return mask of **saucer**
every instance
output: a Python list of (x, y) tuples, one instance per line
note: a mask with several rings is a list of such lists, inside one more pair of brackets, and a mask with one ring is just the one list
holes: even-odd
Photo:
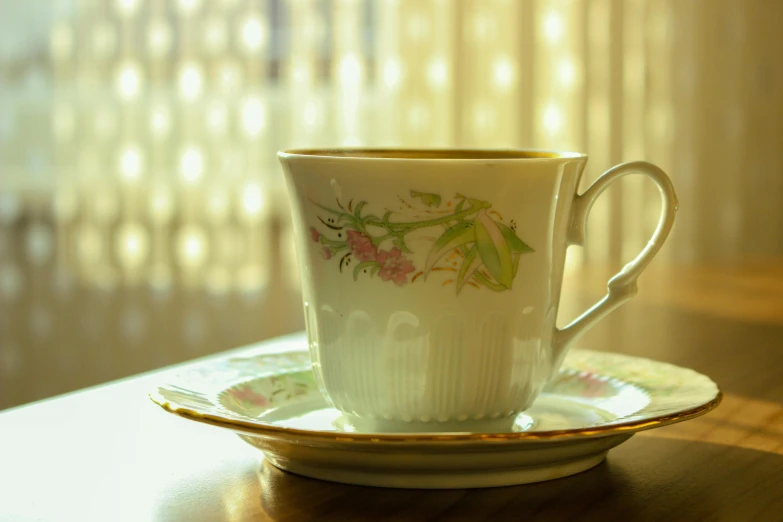
[(500, 433), (370, 433), (358, 431), (321, 395), (314, 378), (304, 334), (252, 347), (234, 356), (214, 359), (194, 366), (151, 391), (150, 398), (162, 408), (183, 418), (233, 430), (245, 441), (264, 452), (267, 461), (282, 469), (313, 478), (360, 485), (409, 488), (466, 488), (514, 485), (556, 479), (587, 470), (603, 461), (608, 451), (640, 431), (695, 418), (717, 407), (723, 394), (711, 379), (690, 369), (631, 356), (576, 349), (570, 351), (558, 376), (548, 385), (530, 409), (518, 415), (511, 431)]

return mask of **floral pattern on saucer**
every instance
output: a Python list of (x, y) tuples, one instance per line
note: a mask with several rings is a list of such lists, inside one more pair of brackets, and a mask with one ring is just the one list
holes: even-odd
[[(661, 362), (625, 355), (573, 349), (566, 358), (560, 373), (544, 390), (542, 395), (569, 397), (589, 407), (612, 413), (611, 417), (589, 426), (552, 433), (552, 437), (600, 436), (602, 427), (609, 435), (614, 428), (633, 432), (687, 419), (704, 413), (718, 405), (721, 395), (719, 389), (709, 378), (692, 370)], [(311, 370), (304, 335), (284, 344), (289, 349), (267, 354), (262, 345), (239, 356), (215, 359), (190, 369), (150, 393), (153, 401), (169, 411), (186, 417), (232, 425), (261, 433), (282, 428), (258, 419), (266, 413), (279, 407), (322, 398)], [(529, 435), (538, 439), (551, 435), (533, 430), (528, 433), (508, 433), (509, 437), (522, 438)], [(416, 440), (433, 440), (434, 434), (416, 434)], [(446, 438), (460, 439), (471, 434), (449, 434)], [(370, 434), (351, 433), (352, 438), (370, 437)], [(319, 437), (319, 432), (308, 432), (310, 436)]]
[(230, 409), (236, 409), (240, 411), (265, 410), (291, 401), (299, 397), (305, 396), (317, 389), (313, 373), (309, 371), (304, 371), (280, 375), (273, 375), (265, 379), (252, 379), (225, 390), (220, 396), (221, 403)]
[(517, 416), (511, 433), (359, 433), (322, 397), (313, 377), (304, 334), (258, 345), (229, 356), (212, 358), (181, 373), (149, 393), (152, 400), (166, 410), (184, 418), (235, 431), (245, 442), (263, 451), (266, 462), (296, 474), (323, 480), (373, 486), (415, 488), (466, 488), (514, 485), (555, 479), (588, 470), (603, 461), (608, 451), (630, 438), (633, 433), (695, 418), (715, 408), (722, 398), (718, 387), (707, 377), (689, 369), (626, 355), (572, 349), (559, 374), (544, 390), (531, 408)]

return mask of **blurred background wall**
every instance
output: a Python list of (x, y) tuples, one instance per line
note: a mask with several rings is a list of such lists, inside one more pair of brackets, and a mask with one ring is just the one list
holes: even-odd
[[(329, 145), (528, 147), (587, 150), (591, 157), (585, 184), (619, 161), (643, 158), (661, 165), (673, 178), (682, 204), (674, 233), (656, 263), (685, 265), (770, 258), (783, 253), (783, 4), (773, 0), (259, 0), (0, 0), (0, 409), (295, 330), (303, 326), (285, 190), (274, 152), (285, 147)], [(641, 180), (629, 179), (606, 195), (593, 211), (588, 249), (570, 252), (569, 269), (622, 264), (646, 243), (658, 211), (657, 194)]]

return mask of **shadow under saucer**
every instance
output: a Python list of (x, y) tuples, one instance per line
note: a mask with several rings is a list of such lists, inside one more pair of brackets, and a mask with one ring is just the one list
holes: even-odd
[[(760, 451), (702, 442), (645, 437), (636, 437), (612, 451), (607, 461), (585, 472), (556, 480), (532, 484), (496, 488), (431, 490), (417, 489), (391, 489), (349, 485), (303, 477), (279, 469), (267, 462), (262, 463), (257, 472), (261, 487), (261, 508), (271, 519), (281, 521), (334, 520), (404, 520), (408, 521), (443, 520), (516, 520), (530, 516), (544, 520), (607, 520), (607, 513), (612, 513), (612, 519), (651, 520), (772, 520), (783, 511), (783, 499), (775, 493), (781, 479), (783, 456)], [(753, 471), (739, 477), (731, 470), (746, 469)], [(749, 505), (759, 509), (754, 513), (746, 512)], [(739, 495), (743, 497), (743, 502), (735, 502)]]

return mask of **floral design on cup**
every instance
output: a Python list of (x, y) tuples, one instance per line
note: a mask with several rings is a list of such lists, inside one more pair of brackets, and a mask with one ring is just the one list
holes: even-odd
[[(499, 213), (492, 209), (491, 203), (458, 194), (442, 206), (443, 199), (440, 195), (410, 190), (411, 202), (399, 199), (418, 215), (434, 216), (427, 219), (407, 220), (390, 210), (381, 216), (364, 212), (368, 202), (362, 201), (354, 206), (352, 200), (345, 206), (337, 199), (337, 209), (316, 203), (326, 215), (319, 216), (320, 226), (310, 226), (310, 238), (321, 245), (321, 256), (327, 260), (339, 256), (339, 269), (342, 273), (354, 261), (353, 275), (355, 281), (364, 273), (399, 286), (416, 282), (421, 276), (424, 281), (431, 272), (440, 271), (451, 272), (453, 276), (441, 284), (445, 285), (454, 283), (458, 294), (466, 285), (478, 288), (485, 287), (494, 291), (504, 291), (512, 288), (521, 256), (535, 251), (517, 236), (514, 221), (509, 225), (504, 224)], [(430, 247), (423, 267), (417, 268), (411, 258), (415, 254), (406, 243), (406, 235), (425, 228), (437, 231), (438, 235)]]

